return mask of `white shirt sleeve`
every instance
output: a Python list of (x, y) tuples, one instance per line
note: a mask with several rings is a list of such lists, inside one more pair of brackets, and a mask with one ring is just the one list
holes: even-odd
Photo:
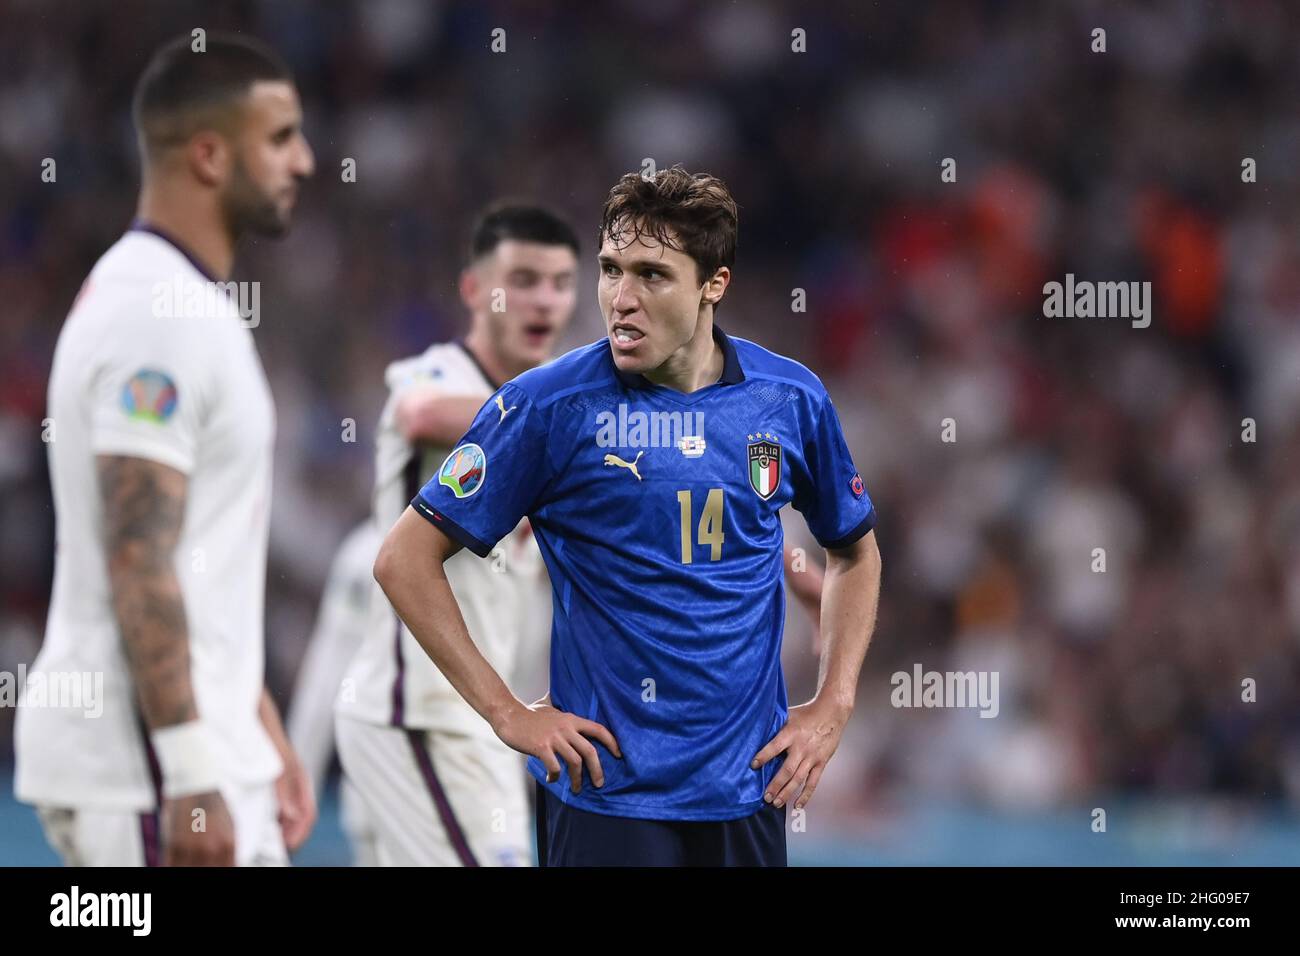
[(91, 379), (91, 446), (96, 455), (119, 455), (153, 460), (188, 475), (194, 466), (201, 428), (206, 418), (206, 408), (215, 396), (212, 354), (217, 350), (217, 342), (204, 342), (190, 321), (150, 319), (143, 322), (124, 322), (121, 333), (105, 344)]

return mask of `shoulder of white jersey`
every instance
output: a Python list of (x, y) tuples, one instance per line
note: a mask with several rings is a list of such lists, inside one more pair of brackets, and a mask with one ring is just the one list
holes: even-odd
[[(208, 309), (215, 307), (235, 318), (239, 317), (238, 307), (217, 289), (207, 289), (214, 285), (184, 253), (162, 237), (142, 230), (129, 230), (105, 251), (89, 273), (84, 289), (89, 301), (102, 306), (111, 301), (113, 310), (128, 318), (202, 318)], [(195, 295), (192, 290), (198, 288), (203, 295)]]
[(172, 271), (182, 272), (186, 277), (203, 277), (188, 259), (174, 246), (154, 234), (136, 230), (132, 230), (125, 233), (103, 253), (91, 272), (91, 276), (110, 276), (127, 280), (157, 279)]
[(156, 282), (176, 276), (184, 280), (205, 281), (209, 280), (185, 254), (170, 242), (155, 234), (141, 230), (129, 230), (102, 255), (91, 275), (103, 271), (121, 279)]
[(385, 382), (390, 391), (397, 392), (418, 384), (431, 384), (443, 387), (450, 393), (478, 394), (491, 389), (491, 385), (485, 382), (482, 373), (460, 344), (454, 342), (434, 344), (420, 354), (396, 360), (388, 365), (385, 372)]

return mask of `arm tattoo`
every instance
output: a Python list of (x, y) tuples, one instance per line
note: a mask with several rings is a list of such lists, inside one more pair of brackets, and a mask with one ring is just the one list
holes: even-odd
[(180, 586), (172, 563), (182, 524), (186, 490), (186, 477), (170, 467), (141, 459), (121, 456), (98, 456), (97, 465), (102, 506), (106, 558), (114, 612), (125, 647), (126, 655), (146, 723), (152, 729), (197, 718), (191, 680), (187, 621)]

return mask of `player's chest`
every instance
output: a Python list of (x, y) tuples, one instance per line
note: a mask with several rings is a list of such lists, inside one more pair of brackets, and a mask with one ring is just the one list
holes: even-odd
[(219, 376), (219, 393), (212, 405), (206, 425), (208, 444), (218, 458), (247, 464), (269, 459), (274, 441), (276, 420), (272, 394), (259, 357), (251, 342), (235, 341), (226, 355)]
[(669, 534), (688, 555), (697, 547), (708, 547), (729, 529), (760, 537), (772, 532), (779, 521), (777, 512), (793, 498), (792, 472), (801, 466), (799, 428), (794, 414), (778, 409), (746, 406), (742, 403), (723, 410), (625, 405), (591, 416), (589, 433), (563, 450), (560, 495), (569, 510), (597, 514), (611, 535)]

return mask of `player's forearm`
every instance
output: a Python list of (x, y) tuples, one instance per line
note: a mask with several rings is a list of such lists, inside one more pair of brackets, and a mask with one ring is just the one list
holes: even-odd
[(860, 670), (875, 627), (881, 575), (881, 559), (874, 533), (869, 533), (849, 548), (827, 552), (827, 564), (822, 593), (822, 618), (823, 650), (819, 672), (817, 698), (846, 711), (853, 709)]
[(399, 400), (395, 414), (396, 425), (406, 440), (413, 443), (449, 447), (455, 444), (468, 430), (487, 396), (475, 397), (458, 397), (444, 396), (433, 386), (421, 386), (412, 389)]
[(188, 634), (185, 610), (178, 579), (173, 571), (150, 572), (128, 563), (119, 563), (109, 571), (114, 612), (126, 650), (126, 657), (146, 724), (151, 730), (195, 720), (198, 716), (192, 685)]
[(183, 597), (172, 561), (184, 513), (185, 477), (172, 469), (139, 459), (119, 456), (101, 456), (97, 459), (98, 477), (104, 512), (106, 560), (114, 613), (124, 645), (127, 661), (147, 727), (154, 729), (190, 722), (198, 717), (192, 686), (187, 621)]
[(439, 573), (427, 578), (421, 589), (399, 585), (389, 594), (395, 608), (428, 656), (470, 706), (495, 728), (504, 714), (519, 703), (500, 676), (483, 656), (470, 637), (446, 576)]
[(443, 561), (453, 552), (445, 548), (446, 537), (408, 508), (386, 537), (375, 564), (375, 575), (391, 604), (426, 653), (466, 702), (495, 728), (503, 715), (521, 704), (474, 644), (443, 568)]

